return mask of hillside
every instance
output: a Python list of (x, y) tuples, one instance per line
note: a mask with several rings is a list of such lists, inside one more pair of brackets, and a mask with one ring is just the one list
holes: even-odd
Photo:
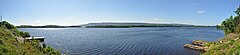
[(59, 51), (57, 51), (50, 47), (45, 45), (45, 43), (43, 46), (38, 43), (40, 42), (36, 40), (32, 40), (21, 42), (16, 38), (20, 38), (29, 37), (30, 35), (26, 32), (19, 31), (17, 28), (5, 21), (4, 20), (1, 24), (0, 29), (0, 55), (60, 55)]

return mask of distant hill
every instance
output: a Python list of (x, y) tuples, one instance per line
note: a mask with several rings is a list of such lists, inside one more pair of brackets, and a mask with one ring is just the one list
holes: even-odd
[(165, 26), (169, 25), (174, 26), (192, 26), (194, 25), (181, 24), (164, 24), (150, 23), (116, 23), (106, 22), (108, 23), (104, 22), (102, 23), (90, 23), (82, 25), (80, 26), (100, 26), (113, 25), (125, 26), (128, 25), (126, 26), (133, 25), (161, 25)]
[(82, 25), (80, 25), (81, 27), (90, 28), (124, 28), (139, 27), (191, 27), (196, 25), (181, 24), (164, 24), (150, 23), (114, 23), (108, 22), (110, 23), (90, 23)]
[(50, 25), (38, 26), (25, 25), (20, 25), (22, 26), (15, 26), (18, 28), (66, 28), (66, 26), (62, 26), (54, 25)]
[(108, 22), (105, 22), (101, 23), (90, 23), (81, 25), (67, 26), (50, 25), (40, 26), (35, 26), (27, 25), (15, 26), (18, 28), (75, 28), (73, 27), (80, 28), (126, 28), (141, 27), (216, 27), (214, 26), (202, 26), (196, 25), (182, 24), (166, 24), (152, 23), (120, 23)]

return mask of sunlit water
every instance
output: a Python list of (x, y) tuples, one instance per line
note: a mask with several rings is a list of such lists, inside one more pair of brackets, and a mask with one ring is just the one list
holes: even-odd
[(167, 27), (163, 28), (20, 28), (20, 30), (24, 31), (29, 32), (34, 36), (43, 36), (46, 38), (45, 41), (47, 44), (59, 50), (63, 53), (68, 53), (72, 55), (77, 55), (81, 54), (88, 55), (93, 55), (97, 54), (104, 55), (115, 55), (113, 54), (122, 55), (197, 55), (201, 53), (200, 51), (197, 51), (186, 48), (183, 47), (184, 44), (191, 43), (192, 40), (199, 40), (214, 41), (224, 36), (223, 32), (222, 31), (212, 27)]

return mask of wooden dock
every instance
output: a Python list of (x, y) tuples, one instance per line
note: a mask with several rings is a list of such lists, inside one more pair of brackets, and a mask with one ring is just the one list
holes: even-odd
[(45, 38), (43, 37), (29, 37), (25, 39), (28, 40), (39, 40), (44, 41)]

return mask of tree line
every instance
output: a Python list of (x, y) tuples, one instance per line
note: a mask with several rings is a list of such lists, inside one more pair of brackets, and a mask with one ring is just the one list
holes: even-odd
[(240, 24), (239, 26), (240, 22), (240, 16), (239, 18), (240, 14), (240, 7), (238, 7), (236, 11), (233, 11), (238, 15), (236, 16), (231, 16), (227, 18), (223, 21), (222, 21), (221, 25), (219, 25), (215, 26), (219, 29), (223, 30), (225, 34), (234, 33), (239, 33), (240, 31)]

